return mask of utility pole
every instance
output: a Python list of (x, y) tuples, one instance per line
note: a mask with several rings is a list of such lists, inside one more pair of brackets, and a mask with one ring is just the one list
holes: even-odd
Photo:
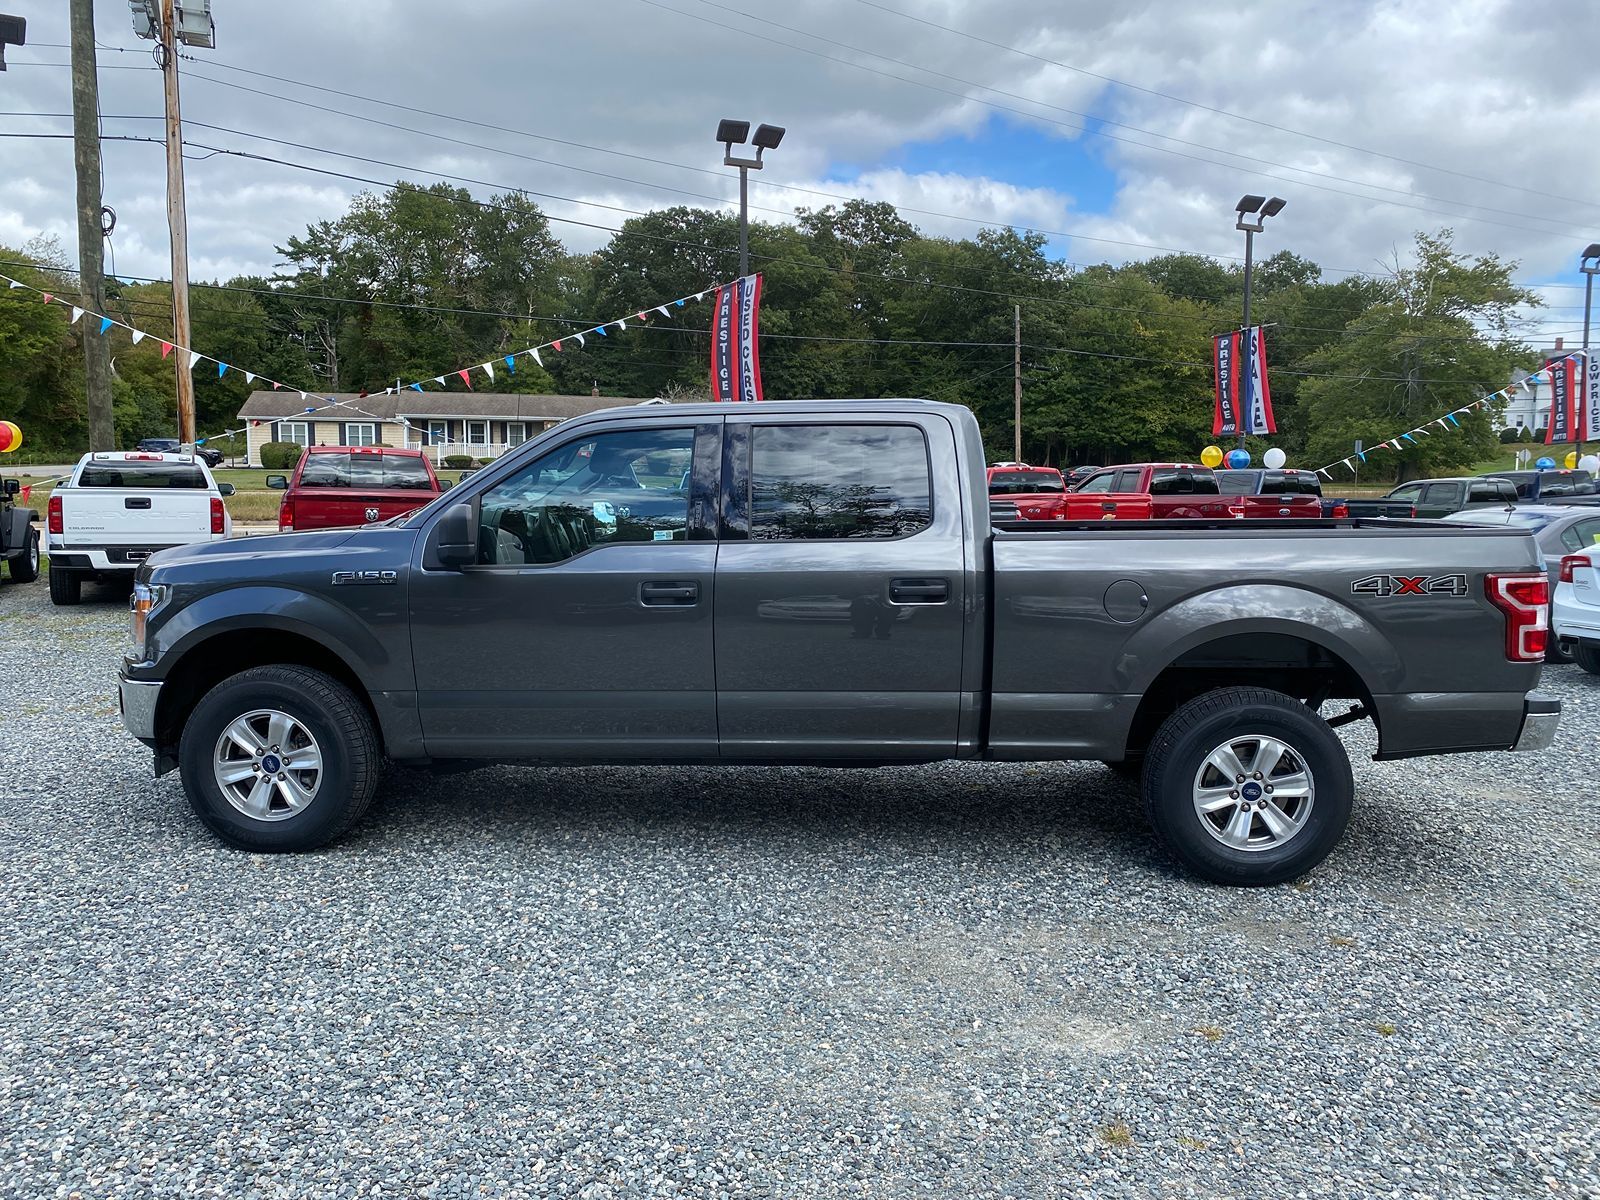
[[(160, 0), (160, 61), (164, 82), (167, 173), (167, 203), (171, 249), (171, 269), (173, 312), (173, 341), (186, 349), (191, 345), (187, 256), (187, 230), (179, 89), (175, 0)], [(179, 437), (182, 443), (192, 444), (196, 436), (193, 380), (186, 353), (174, 356)]]
[[(92, 0), (71, 0), (69, 17), (70, 23), (76, 189), (81, 294), (83, 307), (95, 313), (105, 313), (104, 264), (98, 90)], [(116, 448), (108, 339), (90, 331), (88, 322), (84, 322), (81, 333), (85, 357), (89, 450), (106, 452)]]
[(1020, 360), (1020, 304), (1014, 306), (1014, 461), (1022, 462), (1022, 386)]

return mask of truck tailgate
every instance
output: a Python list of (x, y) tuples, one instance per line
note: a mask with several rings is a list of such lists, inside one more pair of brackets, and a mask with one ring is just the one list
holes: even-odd
[(386, 520), (411, 511), (434, 499), (436, 493), (430, 491), (377, 489), (369, 491), (318, 488), (297, 490), (294, 495), (295, 528), (299, 530), (356, 526)]
[(65, 545), (72, 546), (158, 546), (203, 540), (211, 536), (211, 496), (204, 490), (172, 488), (95, 488), (62, 488), (56, 493), (61, 496)]

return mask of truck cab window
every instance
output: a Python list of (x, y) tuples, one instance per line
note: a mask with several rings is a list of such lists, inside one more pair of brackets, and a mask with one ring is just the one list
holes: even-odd
[(750, 540), (820, 540), (896, 538), (918, 532), (932, 522), (931, 473), (926, 439), (921, 429), (910, 425), (760, 425), (752, 430), (750, 482)]
[(485, 565), (542, 565), (563, 561), (596, 546), (617, 542), (669, 542), (686, 540), (689, 498), (683, 482), (692, 457), (694, 434), (691, 428), (653, 429), (616, 431), (569, 442), (537, 458), (483, 494), (479, 512), (478, 563)]

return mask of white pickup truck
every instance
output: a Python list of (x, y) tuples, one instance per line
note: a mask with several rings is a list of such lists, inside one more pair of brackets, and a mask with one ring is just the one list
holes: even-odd
[(84, 578), (124, 579), (131, 589), (134, 570), (150, 556), (163, 549), (226, 539), (233, 526), (223, 498), (234, 493), (232, 484), (216, 482), (204, 462), (187, 453), (105, 452), (87, 454), (79, 461), (68, 480), (53, 491), (47, 506), (47, 542), (50, 597), (57, 606), (78, 604)]

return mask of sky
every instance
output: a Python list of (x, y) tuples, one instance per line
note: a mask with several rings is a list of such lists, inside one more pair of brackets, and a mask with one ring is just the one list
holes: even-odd
[[(192, 278), (271, 272), (281, 261), (274, 248), (312, 222), (336, 218), (363, 183), (213, 150), (239, 150), (379, 181), (452, 179), (482, 197), (519, 187), (535, 194), (569, 249), (592, 250), (629, 214), (679, 203), (732, 205), (738, 186), (713, 137), (722, 116), (783, 125), (788, 135), (751, 182), (752, 216), (768, 220), (856, 195), (890, 202), (926, 233), (964, 237), (993, 222), (1046, 232), (1051, 255), (1076, 264), (1131, 261), (1178, 248), (1236, 261), (1244, 250), (1232, 211), (1240, 194), (1280, 195), (1289, 202), (1256, 242), (1260, 256), (1285, 248), (1321, 263), (1330, 279), (1404, 263), (1417, 229), (1453, 228), (1459, 248), (1517, 260), (1519, 277), (1547, 299), (1536, 332), (1576, 343), (1583, 317), (1578, 252), (1600, 237), (1600, 156), (1582, 151), (1600, 135), (1600, 76), (1588, 58), (1600, 26), (1594, 0), (1212, 0), (788, 0), (620, 0), (580, 7), (529, 0), (475, 0), (449, 5), (410, 0), (213, 0), (217, 43), (181, 61)], [(0, 0), (0, 10), (27, 18), (29, 45), (8, 48), (0, 86), (0, 134), (70, 133), (70, 87), (66, 0)], [(0, 245), (52, 236), (76, 256), (71, 140), (0, 136)], [(169, 274), (163, 151), (155, 142), (105, 142), (105, 200), (118, 214), (110, 253), (121, 276)], [(161, 80), (122, 0), (96, 0), (104, 134), (160, 138)]]

